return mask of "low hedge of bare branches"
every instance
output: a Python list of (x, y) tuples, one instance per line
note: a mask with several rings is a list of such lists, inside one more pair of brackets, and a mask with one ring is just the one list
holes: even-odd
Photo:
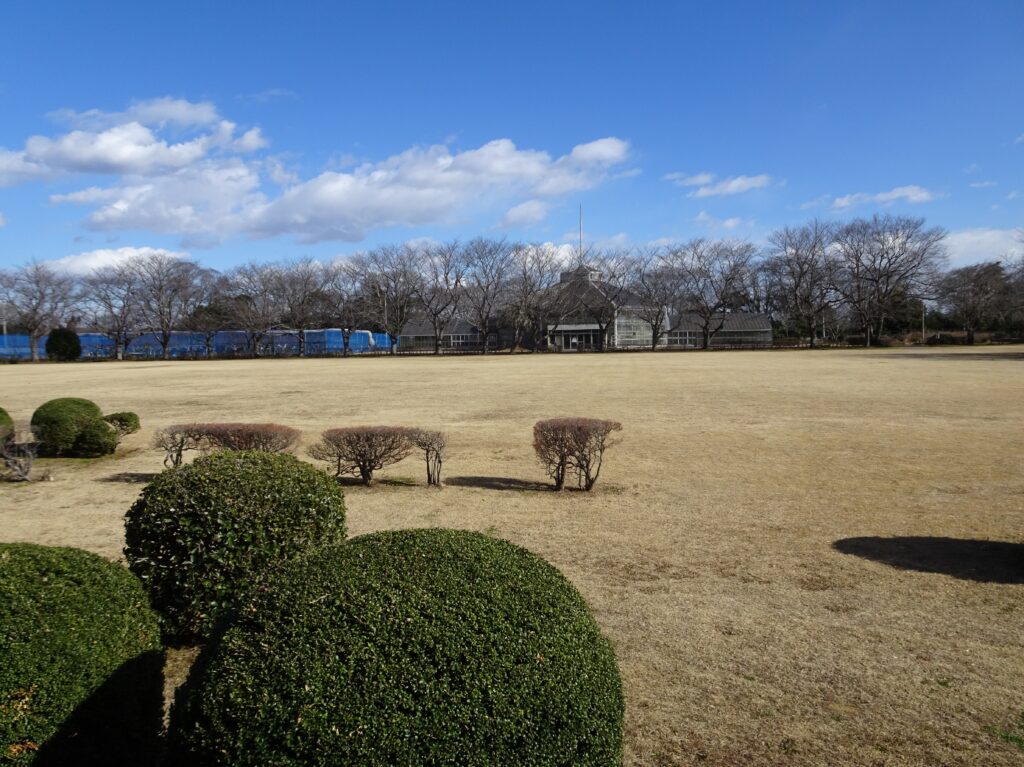
[(40, 449), (40, 443), (34, 430), (30, 428), (19, 432), (16, 428), (0, 423), (0, 478), (15, 481), (30, 481), (33, 465)]
[(415, 438), (420, 430), (404, 427), (380, 426), (357, 426), (325, 430), (322, 434), (320, 441), (311, 446), (308, 451), (311, 457), (328, 463), (334, 467), (336, 477), (348, 474), (357, 476), (368, 486), (373, 483), (373, 473), (387, 465), (396, 463), (409, 455), (415, 445)]
[(285, 452), (296, 444), (301, 434), (299, 430), (284, 425), (269, 423), (211, 423), (200, 425), (211, 448), (236, 451), (255, 451), (273, 453)]
[(173, 425), (160, 430), (154, 435), (153, 446), (165, 452), (164, 465), (169, 468), (175, 468), (181, 465), (184, 453), (193, 450), (216, 450), (255, 451), (273, 453), (284, 452), (295, 445), (301, 434), (299, 430), (286, 426), (268, 423), (256, 424), (234, 423), (193, 423)]
[(537, 422), (534, 427), (534, 449), (547, 474), (553, 480), (556, 490), (563, 489), (568, 475), (574, 472), (579, 489), (591, 491), (599, 476), (605, 451), (612, 443), (610, 437), (613, 432), (622, 430), (621, 424), (615, 421), (585, 418), (556, 418)]

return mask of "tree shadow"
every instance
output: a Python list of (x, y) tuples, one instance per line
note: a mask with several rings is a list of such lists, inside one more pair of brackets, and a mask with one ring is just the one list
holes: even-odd
[(456, 476), (443, 479), (445, 485), (460, 487), (469, 487), (495, 490), (516, 491), (552, 491), (552, 486), (547, 484), (519, 479), (503, 477), (475, 476)]
[(33, 763), (34, 767), (101, 767), (123, 767), (159, 764), (162, 756), (163, 696), (163, 652), (150, 650), (124, 663), (98, 688), (71, 713), (56, 733), (41, 746)]
[(101, 478), (99, 481), (106, 482), (116, 482), (136, 484), (148, 483), (158, 476), (158, 473), (142, 472), (121, 472)]
[(842, 553), (855, 555), (901, 569), (946, 574), (963, 580), (1007, 584), (1024, 584), (1024, 544), (983, 540), (936, 537), (896, 537), (888, 538), (871, 536), (841, 539), (834, 542), (832, 547)]
[[(922, 352), (910, 353), (893, 352), (889, 354), (873, 354), (869, 356), (881, 359), (892, 359), (897, 358), (904, 359), (956, 361), (1024, 361), (1024, 353), (1020, 352), (999, 353), (995, 352), (958, 353), (926, 353)], [(965, 346), (961, 348), (972, 348)]]

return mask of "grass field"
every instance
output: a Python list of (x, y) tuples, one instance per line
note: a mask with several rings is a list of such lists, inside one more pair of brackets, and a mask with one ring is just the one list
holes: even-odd
[[(0, 539), (78, 546), (118, 559), (122, 544), (122, 516), (162, 458), (148, 446), (154, 428), (180, 421), (276, 421), (304, 429), (307, 443), (324, 427), (376, 423), (446, 428), (451, 437), (444, 490), (424, 488), (421, 463), (412, 457), (383, 474), (395, 482), (346, 489), (352, 535), (384, 528), (445, 526), (475, 529), (510, 539), (549, 559), (579, 587), (616, 648), (626, 687), (626, 764), (691, 765), (1018, 765), (1024, 762), (1024, 429), (1024, 355), (1019, 348), (984, 350), (882, 350), (324, 360), (285, 360), (0, 366), (0, 403), (18, 420), (52, 396), (93, 398), (106, 411), (135, 410), (144, 430), (126, 440), (113, 459), (39, 462), (54, 481), (0, 486)], [(531, 452), (531, 426), (538, 419), (560, 414), (615, 418), (625, 427), (594, 493), (554, 493), (538, 488), (545, 479)]]

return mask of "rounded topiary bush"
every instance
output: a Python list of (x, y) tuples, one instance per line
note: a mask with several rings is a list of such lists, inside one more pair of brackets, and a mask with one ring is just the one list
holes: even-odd
[(144, 764), (146, 749), (152, 747), (161, 725), (162, 673), (159, 626), (138, 580), (125, 568), (86, 551), (25, 544), (0, 544), (0, 763), (22, 765), (38, 759), (41, 764)]
[(343, 542), (346, 534), (344, 496), (338, 484), (323, 472), (291, 455), (254, 452), (221, 452), (197, 459), (192, 464), (163, 472), (148, 485), (126, 515), (126, 555), (130, 567), (142, 581), (169, 637), (180, 642), (205, 637), (221, 612), (230, 607), (239, 593), (274, 576), (274, 569), (290, 559), (319, 546)]
[(115, 451), (119, 441), (120, 435), (114, 426), (102, 419), (91, 419), (84, 422), (81, 426), (76, 437), (72, 453), (79, 457), (95, 457), (110, 454)]
[(13, 438), (14, 434), (14, 424), (13, 420), (6, 410), (0, 407), (0, 440)]
[(48, 335), (45, 347), (46, 354), (49, 359), (60, 361), (75, 361), (81, 356), (82, 350), (80, 339), (77, 333), (69, 328), (60, 327), (52, 330)]
[(169, 750), (174, 765), (512, 765), (621, 765), (623, 697), (615, 656), (578, 591), (554, 567), (520, 547), (473, 532), (428, 529), (371, 534), (296, 561), (240, 604), (233, 624), (224, 628), (203, 651), (172, 712)]
[(123, 411), (110, 414), (103, 417), (104, 421), (112, 425), (121, 435), (125, 435), (137, 432), (141, 427), (141, 423), (139, 417), (136, 413), (128, 411)]
[(73, 455), (76, 440), (83, 426), (88, 422), (101, 419), (102, 413), (97, 405), (89, 400), (78, 398), (59, 398), (44, 403), (32, 414), (31, 425), (36, 428), (40, 446), (40, 454), (49, 456)]

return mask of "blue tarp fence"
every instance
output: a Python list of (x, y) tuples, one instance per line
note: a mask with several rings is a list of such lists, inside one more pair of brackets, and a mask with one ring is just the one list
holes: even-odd
[[(230, 330), (217, 332), (212, 339), (213, 355), (218, 357), (281, 356), (297, 356), (299, 352), (299, 333), (288, 329), (271, 331), (256, 339), (241, 331)], [(310, 356), (340, 355), (343, 351), (342, 331), (337, 328), (305, 331), (305, 353)], [(169, 348), (171, 358), (185, 359), (207, 357), (207, 337), (202, 333), (173, 332)], [(388, 334), (357, 330), (350, 335), (349, 351), (356, 354), (389, 351), (390, 345)], [(83, 359), (105, 359), (115, 357), (115, 345), (111, 339), (98, 333), (79, 333)], [(148, 333), (132, 340), (126, 352), (126, 359), (153, 359), (162, 357), (162, 348), (157, 334)], [(28, 335), (0, 334), (0, 358), (31, 359), (31, 349)], [(39, 341), (39, 357), (45, 358), (45, 336)]]

